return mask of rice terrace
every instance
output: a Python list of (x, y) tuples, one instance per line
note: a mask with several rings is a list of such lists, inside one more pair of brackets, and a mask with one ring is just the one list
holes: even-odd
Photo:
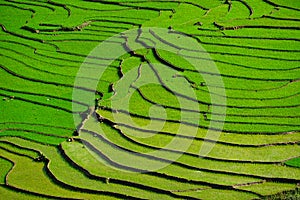
[(150, 199), (157, 200), (180, 199), (228, 200), (273, 199), (300, 199), (300, 0), (295, 0), (1, 0), (0, 15), (0, 80), (0, 200), (65, 199)]

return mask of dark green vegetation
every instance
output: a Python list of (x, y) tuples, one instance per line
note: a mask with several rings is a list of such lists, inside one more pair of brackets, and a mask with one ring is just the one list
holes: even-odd
[[(87, 0), (83, 1), (63, 0), (2, 0), (0, 10), (0, 97), (0, 176), (1, 180), (0, 195), (6, 199), (206, 199), (299, 199), (300, 167), (300, 114), (300, 61), (300, 3), (296, 0), (189, 0), (182, 1), (156, 0)], [(88, 84), (76, 86), (83, 93), (81, 98), (72, 99), (75, 78), (88, 82), (92, 77), (82, 77), (76, 73), (91, 51), (103, 41), (123, 31), (141, 27), (157, 27), (169, 29), (171, 36), (161, 35), (156, 32), (141, 32), (140, 36), (144, 49), (122, 55), (106, 69), (97, 86), (96, 111), (88, 107), (94, 102), (86, 102), (84, 97), (95, 92)], [(185, 80), (195, 95), (186, 97), (178, 90), (169, 89), (168, 84), (174, 80)], [(112, 102), (124, 91), (132, 91), (129, 108), (115, 110)], [(86, 64), (94, 75), (102, 67), (101, 62), (107, 58), (92, 57)], [(203, 47), (207, 52), (196, 51), (180, 40), (181, 33)], [(121, 78), (133, 71), (138, 77), (134, 84), (123, 86)], [(191, 145), (183, 153), (178, 146), (165, 146), (172, 141), (176, 134), (180, 142)], [(199, 152), (203, 146), (215, 143), (214, 148), (204, 157), (199, 157)], [(171, 49), (173, 53), (156, 48), (150, 48), (145, 45), (160, 43)], [(150, 173), (132, 173), (140, 170), (145, 171), (156, 164), (166, 166)], [(145, 77), (153, 77), (153, 83), (136, 88)], [(188, 109), (179, 102), (197, 103), (197, 110)], [(131, 44), (122, 37), (114, 42), (129, 48)], [(209, 78), (221, 77), (224, 85), (205, 81)], [(186, 60), (192, 59), (199, 65), (199, 72)], [(216, 75), (210, 66), (216, 64), (220, 73)], [(209, 126), (213, 135), (220, 135), (212, 138), (206, 136)], [(199, 114), (198, 118), (182, 118), (191, 114)], [(149, 117), (150, 109), (158, 109), (153, 114), (155, 119)], [(164, 147), (158, 154), (149, 154)], [(224, 103), (214, 104), (216, 98)], [(223, 118), (226, 122), (220, 133)], [(85, 123), (76, 131), (80, 122)], [(147, 37), (152, 39), (143, 41), (143, 36)], [(130, 163), (132, 158), (139, 162)], [(129, 158), (127, 164), (122, 158)], [(196, 129), (195, 135), (190, 134)]]
[(298, 158), (300, 157), (289, 160), (286, 162), (285, 163), (290, 166), (299, 167), (300, 167), (300, 158)]

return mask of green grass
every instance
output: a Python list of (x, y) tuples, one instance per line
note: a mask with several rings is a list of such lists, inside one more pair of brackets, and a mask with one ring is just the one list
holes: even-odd
[[(49, 195), (58, 194), (57, 196), (65, 195), (72, 196), (76, 198), (82, 198), (95, 199), (99, 198), (110, 199), (114, 196), (118, 194), (129, 195), (125, 192), (131, 189), (130, 187), (112, 183), (108, 184), (107, 183), (99, 182), (99, 180), (91, 179), (85, 174), (68, 163), (66, 161), (58, 151), (56, 147), (50, 147), (44, 146), (39, 144), (16, 138), (6, 138), (2, 140), (12, 141), (20, 145), (23, 145), (36, 150), (40, 151), (50, 161), (47, 167), (45, 163), (36, 163), (42, 166), (46, 166), (54, 176), (57, 180), (62, 181), (65, 185), (58, 184), (54, 181), (52, 177), (43, 178), (45, 171), (43, 168), (35, 168), (31, 165), (32, 170), (37, 170), (37, 177), (36, 179), (40, 178), (41, 185), (49, 185), (48, 191), (44, 191), (39, 187), (35, 186), (32, 188), (27, 190), (36, 192), (39, 194), (43, 194), (43, 192), (46, 192), (45, 195)], [(37, 180), (31, 180), (32, 182), (26, 184), (31, 187), (37, 183)], [(109, 191), (110, 195), (105, 195), (105, 193), (102, 194), (103, 191)], [(81, 191), (73, 192), (77, 189), (82, 187)], [(20, 168), (25, 168), (27, 167), (21, 164)], [(50, 186), (49, 183), (49, 178), (52, 183)], [(27, 163), (29, 164), (35, 162), (31, 161)], [(23, 175), (21, 171), (19, 176)], [(21, 176), (18, 180), (22, 180)], [(53, 191), (55, 187), (57, 191)], [(85, 190), (84, 189), (88, 190), (88, 194)], [(63, 168), (64, 170), (59, 170)], [(22, 163), (26, 161), (20, 162)], [(43, 176), (40, 174), (44, 174)], [(19, 187), (23, 189), (25, 188)]]
[(277, 194), (268, 196), (264, 198), (262, 198), (267, 200), (282, 199), (298, 199), (299, 197), (299, 187), (298, 189), (289, 191), (282, 192)]
[[(63, 188), (56, 185), (52, 183), (50, 179), (45, 175), (43, 171), (44, 163), (34, 162), (31, 159), (14, 154), (1, 150), (1, 155), (12, 160), (15, 164), (14, 168), (10, 172), (8, 176), (7, 183), (12, 186), (26, 191), (39, 193), (40, 194), (48, 195), (55, 197), (73, 197), (78, 198), (79, 196), (78, 192), (74, 192)], [(45, 186), (48, 189), (45, 192)], [(32, 177), (29, 179), (26, 177)]]
[(298, 157), (296, 158), (292, 158), (294, 159), (289, 160), (286, 162), (284, 163), (290, 166), (296, 167), (300, 167), (300, 158)]
[(243, 189), (243, 190), (255, 192), (259, 193), (264, 196), (269, 195), (277, 194), (278, 193), (282, 191), (286, 191), (293, 190), (297, 187), (296, 186), (295, 184), (283, 183), (279, 184), (277, 183), (267, 182), (263, 184), (255, 184), (250, 186), (246, 186), (238, 187), (239, 189)]
[[(229, 164), (226, 160), (222, 161), (206, 159), (184, 155), (179, 157), (176, 162), (184, 164), (187, 166), (192, 166), (199, 169), (209, 169), (216, 170), (222, 172), (231, 172), (237, 174), (243, 174), (248, 175), (252, 174), (263, 177), (290, 178), (295, 179), (299, 174), (298, 169), (288, 168), (274, 164), (262, 164), (254, 163), (256, 164), (244, 163), (233, 163), (235, 162)], [(132, 159), (141, 160), (141, 162), (130, 164), (138, 169), (147, 170), (147, 166), (141, 165), (142, 160), (148, 159), (141, 156), (133, 155), (132, 153), (110, 147), (105, 141), (98, 139), (94, 137), (88, 133), (82, 132), (81, 138), (82, 138), (92, 144), (98, 149), (101, 146), (101, 152), (108, 156), (112, 155), (111, 159), (120, 164), (126, 165), (127, 167), (131, 160), (123, 159), (124, 156), (129, 158), (132, 156)], [(130, 142), (122, 138), (117, 140), (118, 136), (116, 135), (112, 135), (113, 133), (118, 134), (116, 131), (105, 127), (106, 126), (101, 126), (101, 129), (97, 128), (91, 124), (92, 125), (87, 125), (88, 130), (92, 131), (96, 131), (101, 134), (105, 134), (108, 139), (112, 142), (123, 148), (128, 149), (134, 152), (141, 152), (143, 147), (146, 151), (147, 147), (135, 144), (129, 146)], [(173, 159), (177, 155), (174, 153), (162, 151), (151, 154), (155, 149), (148, 148), (148, 152), (143, 153), (145, 154), (147, 153), (155, 157), (160, 157), (166, 159)], [(190, 175), (192, 172), (180, 174), (180, 177), (188, 178), (192, 178), (193, 180), (197, 180), (196, 176)], [(163, 164), (156, 160), (154, 160), (152, 164), (157, 165)], [(172, 172), (167, 170), (171, 165), (163, 169), (167, 171), (164, 173), (174, 173), (173, 169)], [(176, 171), (182, 171), (183, 167), (181, 170), (175, 170)], [(120, 157), (116, 155), (124, 155)], [(150, 163), (148, 167), (151, 167)]]
[[(18, 192), (15, 190), (8, 187), (5, 187), (5, 186), (1, 184), (0, 186), (0, 190), (2, 195), (6, 197), (4, 198), (13, 199), (25, 199), (40, 200), (45, 199), (45, 198), (37, 196), (31, 195), (25, 192), (22, 192), (18, 191)], [(51, 199), (50, 197), (49, 199)]]
[[(208, 188), (200, 184), (196, 184), (182, 183), (172, 180), (163, 179), (162, 177), (152, 175), (142, 174), (138, 174), (134, 173), (135, 175), (131, 174), (134, 172), (129, 172), (117, 170), (112, 168), (108, 166), (109, 164), (103, 159), (96, 155), (91, 154), (87, 149), (83, 149), (81, 155), (76, 153), (78, 149), (82, 148), (81, 144), (68, 143), (64, 143), (63, 148), (66, 152), (69, 157), (73, 160), (80, 166), (88, 170), (90, 173), (99, 177), (108, 177), (113, 180), (127, 180), (130, 184), (130, 182), (134, 182), (139, 184), (156, 188), (159, 186), (155, 184), (160, 182), (160, 189), (164, 191), (172, 191), (178, 190), (181, 188), (185, 189), (196, 188)], [(170, 198), (165, 195), (152, 193), (158, 197), (166, 198)], [(147, 193), (139, 195), (146, 197)], [(99, 157), (96, 160), (95, 157)], [(147, 180), (146, 182), (143, 180)]]
[(221, 199), (233, 199), (231, 198), (240, 199), (253, 199), (257, 197), (258, 196), (250, 193), (246, 193), (235, 191), (229, 190), (211, 189), (209, 190), (203, 190), (188, 192), (182, 192), (180, 193), (187, 194), (193, 197), (203, 199), (201, 198), (208, 199), (216, 200)]
[[(57, 197), (87, 199), (237, 199), (298, 199), (299, 193), (296, 184), (300, 181), (299, 160), (300, 125), (299, 106), (300, 73), (299, 62), (299, 3), (295, 1), (272, 0), (220, 1), (216, 0), (156, 1), (122, 0), (91, 1), (55, 0), (47, 1), (16, 0), (1, 1), (0, 26), (0, 152), (0, 192), (8, 199), (49, 199)], [(126, 41), (126, 35), (111, 39), (112, 44), (118, 44), (124, 53), (107, 66), (110, 56), (119, 51), (108, 49), (102, 52), (92, 52), (93, 57), (86, 57), (102, 42), (121, 32), (139, 27), (144, 28), (138, 38), (130, 38)], [(213, 143), (213, 149), (204, 157), (198, 156), (202, 148)], [(135, 169), (149, 170), (157, 165), (165, 166), (149, 173), (131, 173)], [(80, 67), (90, 70), (84, 74), (77, 74)], [(32, 161), (42, 155), (47, 159), (41, 162)], [(159, 27), (169, 31), (163, 32), (147, 27)], [(87, 116), (94, 106), (98, 117), (94, 114)], [(142, 48), (129, 52), (124, 51), (135, 47)], [(98, 77), (98, 72), (104, 69), (103, 77)], [(78, 93), (74, 93), (74, 83)], [(125, 99), (129, 106), (124, 106)]]
[[(288, 134), (276, 134), (272, 135), (266, 134), (268, 135), (262, 134), (238, 134), (224, 133), (220, 133), (220, 137), (218, 141), (238, 145), (259, 145), (257, 146), (278, 143), (282, 143), (295, 142), (295, 143), (299, 142), (299, 132)], [(137, 124), (130, 124), (132, 128), (141, 128), (142, 130), (149, 131), (169, 133), (169, 134), (174, 135), (191, 136), (190, 132), (193, 130), (193, 127), (183, 124), (172, 122), (162, 122), (154, 119), (150, 121), (149, 119), (142, 119), (134, 116), (130, 116), (132, 120)], [(112, 113), (107, 110), (98, 110), (99, 114), (105, 118), (111, 121), (115, 120), (114, 116), (120, 116), (118, 118), (120, 123), (129, 121), (129, 115), (125, 113)], [(195, 137), (201, 138), (205, 138), (207, 131), (208, 130), (199, 128)], [(189, 130), (186, 132), (178, 132), (180, 126), (184, 127), (184, 130)], [(151, 123), (156, 124), (150, 129), (145, 126)], [(125, 126), (120, 125), (121, 128), (126, 128)], [(216, 134), (219, 132), (213, 132)], [(134, 132), (131, 133), (134, 135)]]
[(1, 157), (0, 161), (1, 165), (1, 182), (0, 182), (1, 184), (5, 184), (6, 181), (5, 180), (7, 174), (11, 169), (13, 167), (13, 163), (10, 161), (2, 157)]

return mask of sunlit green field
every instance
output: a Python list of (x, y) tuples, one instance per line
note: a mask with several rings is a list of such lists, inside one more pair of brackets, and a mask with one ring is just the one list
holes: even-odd
[(300, 181), (300, 1), (293, 0), (84, 0), (0, 0), (0, 166), (0, 199), (211, 199), (221, 200), (242, 199), (299, 199)]

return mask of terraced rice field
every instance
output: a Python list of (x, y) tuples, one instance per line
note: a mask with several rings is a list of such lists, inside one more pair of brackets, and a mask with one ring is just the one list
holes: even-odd
[(300, 31), (300, 1), (293, 0), (81, 0), (1, 0), (0, 15), (0, 81), (0, 199), (209, 199), (299, 199), (300, 169)]

